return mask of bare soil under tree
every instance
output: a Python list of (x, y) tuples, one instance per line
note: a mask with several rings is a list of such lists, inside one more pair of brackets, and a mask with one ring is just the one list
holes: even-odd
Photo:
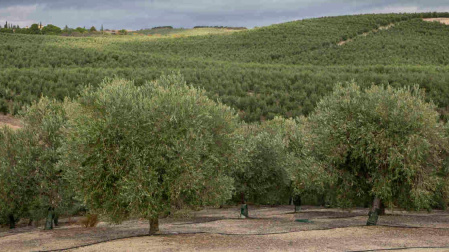
[(7, 126), (11, 127), (13, 129), (18, 129), (22, 127), (22, 124), (20, 120), (9, 115), (5, 115), (1, 113), (0, 114), (0, 127)]
[[(267, 251), (303, 250), (312, 251), (349, 251), (398, 248), (413, 248), (418, 251), (430, 251), (424, 247), (432, 247), (432, 251), (449, 251), (449, 211), (418, 212), (388, 211), (386, 216), (380, 216), (378, 226), (365, 226), (369, 209), (354, 209), (350, 211), (312, 207), (305, 207), (298, 213), (293, 213), (294, 206), (262, 207), (249, 206), (250, 219), (239, 219), (239, 207), (216, 209), (207, 209), (194, 213), (189, 217), (160, 219), (160, 234), (148, 236), (148, 220), (131, 220), (118, 225), (101, 222), (94, 228), (84, 228), (74, 222), (78, 218), (60, 219), (60, 226), (50, 231), (44, 231), (42, 227), (27, 227), (25, 219), (22, 226), (14, 230), (0, 229), (0, 251), (36, 251), (62, 249), (84, 246), (69, 251), (190, 251), (195, 250), (212, 251)], [(308, 219), (309, 223), (296, 221)]]

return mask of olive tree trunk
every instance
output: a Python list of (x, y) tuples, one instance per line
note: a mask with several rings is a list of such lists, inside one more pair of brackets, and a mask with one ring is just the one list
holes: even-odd
[(376, 196), (373, 201), (372, 209), (370, 210), (368, 219), (367, 224), (367, 226), (373, 226), (377, 225), (377, 223), (380, 211), (381, 201), (377, 196)]
[(380, 206), (379, 215), (381, 216), (386, 214), (385, 210), (386, 212), (386, 207), (384, 203), (385, 202), (381, 202)]
[(53, 218), (54, 224), (56, 227), (59, 226), (59, 214), (58, 213), (54, 213)]
[(149, 235), (153, 235), (157, 233), (158, 231), (159, 233), (159, 218), (157, 217), (153, 218), (150, 218), (149, 221), (150, 227), (149, 231)]
[(16, 221), (13, 214), (11, 214), (7, 217), (9, 217), (9, 223), (10, 229), (14, 229), (15, 227), (15, 223)]
[(293, 202), (295, 206), (295, 213), (300, 211), (301, 209), (302, 202), (301, 197), (300, 195), (295, 195), (293, 199)]
[(53, 207), (49, 207), (44, 230), (52, 230), (53, 228), (54, 209)]

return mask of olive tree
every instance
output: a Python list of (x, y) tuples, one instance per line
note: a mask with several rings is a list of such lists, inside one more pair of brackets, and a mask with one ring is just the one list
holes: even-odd
[(236, 132), (236, 136), (237, 169), (234, 170), (234, 178), (236, 182), (236, 194), (240, 197), (243, 205), (247, 201), (254, 203), (265, 204), (281, 204), (286, 202), (294, 196), (299, 196), (305, 192), (319, 191), (327, 179), (317, 162), (312, 162), (311, 157), (305, 149), (303, 131), (302, 127), (297, 120), (277, 117), (272, 120), (263, 122), (259, 124), (244, 124)]
[(61, 169), (57, 167), (60, 157), (59, 149), (64, 139), (62, 132), (66, 119), (62, 103), (44, 97), (21, 112), (24, 127), (16, 131), (7, 128), (3, 128), (0, 133), (0, 211), (3, 218), (7, 217), (9, 223), (12, 228), (17, 220), (24, 217), (37, 220), (47, 217), (45, 229), (53, 229), (53, 222), (57, 223), (57, 214), (70, 204), (72, 195), (67, 183), (64, 178)]
[(45, 216), (47, 217), (45, 229), (53, 229), (53, 223), (58, 224), (58, 218), (59, 214), (65, 212), (73, 201), (72, 198), (73, 194), (69, 184), (63, 175), (63, 170), (57, 165), (61, 157), (60, 149), (64, 140), (63, 130), (67, 122), (67, 118), (63, 103), (43, 96), (39, 101), (24, 109), (21, 113), (24, 125), (23, 129), (32, 139), (31, 145), (39, 155), (29, 162), (34, 175), (35, 182), (34, 188), (39, 206), (34, 209), (32, 218), (40, 219)]
[(417, 88), (408, 88), (394, 89), (390, 87), (373, 86), (365, 90), (353, 83), (345, 85), (337, 85), (332, 94), (322, 99), (308, 119), (307, 130), (310, 134), (310, 149), (314, 152), (316, 159), (322, 161), (329, 175), (336, 178), (335, 187), (339, 202), (347, 206), (351, 206), (361, 198), (369, 196), (372, 200), (372, 207), (368, 221), (368, 225), (376, 225), (381, 201), (388, 206), (396, 206), (408, 209), (429, 209), (432, 204), (433, 195), (443, 181), (439, 173), (442, 168), (443, 156), (447, 149), (447, 140), (444, 134), (444, 127), (439, 121), (439, 116), (433, 104), (425, 101), (424, 91)]
[(302, 117), (294, 119), (287, 119), (280, 117), (276, 117), (272, 120), (263, 122), (261, 125), (262, 129), (272, 135), (277, 135), (281, 136), (286, 151), (292, 155), (292, 163), (288, 170), (291, 178), (291, 184), (292, 196), (299, 196), (306, 193), (318, 194), (324, 192), (326, 186), (331, 182), (331, 178), (328, 177), (320, 162), (315, 159), (311, 153), (307, 145), (308, 139), (309, 137), (305, 129), (306, 122), (305, 117)]
[(150, 223), (150, 235), (158, 231), (158, 218), (175, 208), (192, 207), (221, 204), (231, 197), (233, 188), (233, 180), (228, 176), (232, 151), (232, 140), (231, 135), (238, 123), (238, 117), (231, 108), (208, 99), (204, 91), (188, 86), (180, 75), (170, 75), (141, 86), (135, 86), (133, 82), (117, 79), (104, 81), (97, 90), (88, 88), (82, 92), (77, 102), (68, 103), (66, 109), (70, 115), (71, 120), (67, 132), (67, 141), (64, 148), (66, 155), (60, 166), (66, 167), (69, 177), (89, 208), (117, 223), (131, 216), (147, 218)]
[(285, 200), (285, 197), (289, 198), (290, 172), (293, 162), (291, 153), (287, 152), (282, 138), (279, 134), (271, 135), (270, 133), (260, 130), (260, 126), (256, 125), (245, 125), (239, 130), (240, 138), (240, 145), (237, 150), (238, 158), (238, 165), (234, 172), (234, 177), (236, 184), (236, 194), (241, 198), (242, 204), (249, 202), (261, 204), (278, 204)]
[(30, 210), (33, 208), (36, 195), (35, 188), (35, 177), (33, 160), (38, 157), (38, 153), (34, 147), (35, 146), (33, 137), (22, 130), (14, 131), (8, 127), (4, 126), (0, 131), (0, 224), (4, 224), (9, 223), (10, 228), (14, 228), (17, 221), (21, 218), (30, 216)]

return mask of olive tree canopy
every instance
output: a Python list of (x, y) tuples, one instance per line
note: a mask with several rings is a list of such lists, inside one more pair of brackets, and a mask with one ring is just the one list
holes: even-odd
[(10, 228), (15, 228), (15, 223), (21, 218), (26, 217), (30, 217), (30, 210), (35, 206), (34, 202), (37, 195), (35, 186), (36, 182), (34, 170), (34, 161), (38, 156), (38, 151), (32, 146), (35, 146), (33, 137), (22, 130), (15, 131), (4, 125), (0, 130), (0, 224), (4, 224), (9, 223)]
[(23, 130), (33, 139), (32, 145), (39, 152), (33, 161), (33, 172), (36, 182), (34, 190), (37, 194), (37, 201), (39, 205), (34, 212), (34, 218), (40, 219), (46, 215), (47, 219), (45, 229), (52, 229), (55, 215), (61, 214), (68, 211), (72, 203), (73, 191), (70, 187), (70, 184), (66, 180), (62, 169), (58, 165), (62, 155), (60, 149), (65, 139), (63, 132), (66, 126), (68, 120), (63, 103), (43, 96), (39, 101), (34, 103), (22, 111), (21, 114), (24, 124)]
[[(316, 155), (317, 159), (323, 161), (329, 174), (338, 178), (335, 187), (340, 203), (346, 206), (351, 206), (361, 198), (366, 197), (373, 199), (373, 213), (377, 213), (381, 201), (391, 206), (403, 207), (407, 209), (427, 209), (431, 207), (434, 193), (442, 179), (438, 174), (442, 167), (443, 155), (447, 149), (447, 140), (444, 135), (444, 126), (439, 121), (439, 116), (433, 104), (425, 101), (424, 92), (417, 87), (413, 88), (394, 89), (390, 87), (373, 86), (365, 91), (355, 84), (352, 83), (347, 85), (337, 85), (332, 94), (322, 99), (317, 106), (316, 111), (309, 116), (307, 129), (311, 135), (310, 141), (312, 150)], [(370, 220), (370, 224), (376, 224), (378, 214), (374, 214), (374, 219)]]
[(81, 194), (90, 209), (110, 218), (112, 221), (119, 222), (130, 216), (139, 216), (150, 219), (150, 234), (158, 230), (158, 217), (174, 208), (221, 204), (231, 197), (233, 188), (233, 181), (228, 175), (230, 167), (229, 162), (232, 152), (232, 141), (230, 137), (238, 123), (238, 117), (231, 108), (208, 99), (204, 91), (188, 86), (180, 75), (171, 75), (138, 87), (133, 82), (117, 79), (105, 81), (97, 90), (88, 87), (81, 95), (78, 102), (67, 104), (67, 110), (72, 120), (67, 132), (66, 157), (62, 164), (67, 170), (71, 180)]
[(68, 184), (65, 180), (62, 171), (57, 165), (61, 156), (59, 151), (64, 139), (62, 131), (67, 121), (62, 103), (44, 97), (21, 112), (24, 127), (16, 132), (4, 127), (0, 132), (0, 211), (0, 215), (7, 215), (11, 228), (17, 220), (24, 217), (38, 220), (47, 217), (46, 229), (52, 229), (55, 214), (64, 212), (72, 202), (72, 194)]
[(261, 123), (249, 124), (244, 124), (236, 132), (236, 152), (238, 159), (236, 163), (237, 169), (234, 170), (234, 176), (236, 183), (236, 188), (237, 196), (241, 197), (242, 201), (246, 201), (259, 204), (285, 204), (292, 196), (299, 195), (309, 192), (322, 192), (328, 178), (320, 165), (309, 154), (305, 146), (305, 137), (302, 122), (294, 119), (287, 119), (276, 116), (273, 120), (265, 121)]

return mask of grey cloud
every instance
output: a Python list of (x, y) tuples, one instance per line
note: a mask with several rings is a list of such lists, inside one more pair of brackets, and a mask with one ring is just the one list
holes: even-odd
[[(109, 0), (0, 0), (0, 23), (7, 19), (17, 22), (41, 21), (46, 24), (50, 23), (60, 26), (68, 25), (72, 27), (81, 26), (101, 25), (113, 29), (119, 28), (136, 29), (155, 26), (168, 25), (179, 27), (191, 27), (197, 25), (220, 25), (253, 27), (312, 17), (379, 12), (449, 11), (449, 0), (428, 0), (424, 2), (417, 0), (271, 0), (189, 0), (141, 0), (133, 1)], [(34, 12), (20, 13), (19, 8), (28, 10), (27, 6), (34, 6)]]
[(12, 6), (29, 5), (34, 5), (36, 4), (45, 6), (51, 9), (70, 8), (81, 9), (88, 8), (92, 8), (104, 6), (118, 6), (127, 3), (127, 1), (113, 0), (93, 0), (95, 1), (89, 0), (0, 0), (0, 8)]

